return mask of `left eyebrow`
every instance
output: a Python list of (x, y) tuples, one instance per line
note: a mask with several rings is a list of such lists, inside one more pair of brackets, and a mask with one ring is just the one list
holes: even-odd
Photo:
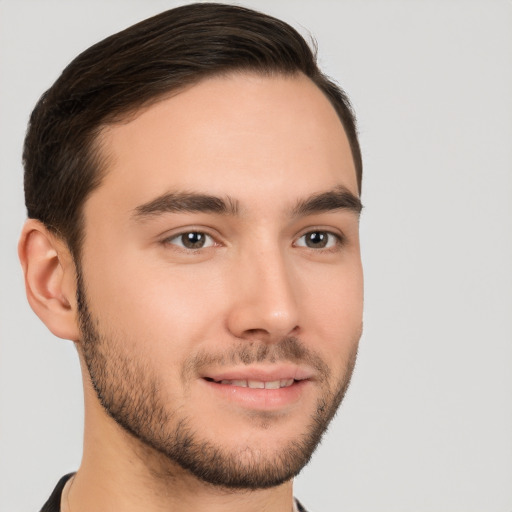
[(359, 198), (343, 186), (339, 186), (334, 189), (326, 192), (319, 193), (299, 201), (292, 210), (292, 215), (298, 217), (342, 209), (347, 210), (359, 215), (363, 207)]
[(132, 217), (136, 220), (142, 221), (151, 217), (166, 213), (196, 213), (201, 212), (235, 216), (239, 211), (239, 205), (237, 201), (229, 197), (223, 198), (215, 196), (190, 192), (165, 193), (150, 201), (136, 207), (132, 213)]

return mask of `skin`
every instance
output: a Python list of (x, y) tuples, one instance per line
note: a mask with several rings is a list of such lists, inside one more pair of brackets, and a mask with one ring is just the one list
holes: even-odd
[[(84, 204), (85, 236), (81, 261), (82, 281), (93, 328), (103, 341), (103, 354), (149, 373), (165, 412), (164, 430), (172, 433), (177, 417), (186, 418), (199, 439), (217, 446), (226, 457), (236, 457), (243, 466), (275, 463), (277, 455), (310, 432), (322, 399), (336, 403), (334, 395), (347, 386), (361, 333), (363, 293), (357, 209), (346, 207), (306, 210), (296, 207), (323, 193), (359, 195), (348, 140), (333, 107), (314, 84), (304, 76), (282, 77), (241, 73), (209, 79), (141, 111), (125, 122), (104, 128), (99, 140), (108, 164), (105, 178)], [(57, 336), (74, 340), (80, 355), (84, 380), (85, 412), (84, 456), (79, 471), (64, 493), (63, 510), (183, 511), (288, 511), (292, 509), (292, 479), (271, 487), (253, 490), (229, 489), (204, 482), (120, 426), (104, 409), (92, 384), (76, 298), (76, 267), (65, 245), (35, 220), (28, 220), (18, 249), (26, 277), (27, 295), (34, 310)], [(242, 391), (233, 384), (215, 384), (207, 379), (228, 372), (262, 376), (295, 372), (302, 382), (292, 384), (293, 392)], [(154, 207), (163, 194), (215, 195), (236, 209), (226, 212), (175, 210)], [(185, 247), (183, 233), (205, 233), (205, 246), (198, 249)], [(283, 352), (284, 340), (297, 339), (309, 357)], [(147, 397), (142, 379), (138, 397)], [(322, 236), (328, 245), (310, 243)], [(266, 350), (267, 356), (257, 362), (256, 355)]]

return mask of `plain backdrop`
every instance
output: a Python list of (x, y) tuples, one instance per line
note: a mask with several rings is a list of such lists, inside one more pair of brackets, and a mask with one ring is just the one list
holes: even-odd
[[(512, 2), (503, 0), (282, 1), (239, 1), (282, 18), (303, 32), (317, 37), (321, 66), (348, 91), (358, 114), (365, 167), (363, 190), (362, 245), (365, 274), (365, 329), (351, 389), (325, 440), (296, 483), (296, 494), (312, 512), (369, 511), (512, 512)], [(73, 57), (96, 41), (135, 22), (179, 3), (161, 0), (85, 1), (0, 1), (0, 512), (33, 512), (39, 510), (60, 476), (79, 467), (83, 418), (80, 370), (72, 343), (54, 338), (28, 307), (15, 248), (25, 214), (22, 187), (21, 148), (28, 116), (38, 98)]]

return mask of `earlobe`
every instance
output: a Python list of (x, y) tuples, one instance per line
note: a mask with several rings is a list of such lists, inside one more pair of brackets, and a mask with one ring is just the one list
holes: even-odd
[(28, 219), (24, 225), (18, 246), (18, 252), (24, 274), (27, 297), (31, 307), (52, 333), (61, 338), (77, 341), (79, 336), (76, 305), (76, 273), (73, 259), (65, 243), (48, 230), (41, 222), (34, 219)]

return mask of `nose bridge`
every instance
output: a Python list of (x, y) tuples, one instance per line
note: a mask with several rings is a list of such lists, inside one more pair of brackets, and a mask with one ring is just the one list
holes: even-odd
[(237, 336), (242, 337), (257, 333), (271, 339), (279, 339), (292, 333), (298, 326), (298, 305), (297, 288), (294, 282), (293, 271), (289, 255), (278, 243), (261, 243), (257, 250), (249, 251), (242, 253), (233, 274), (234, 284), (237, 291), (230, 317), (230, 328)]

